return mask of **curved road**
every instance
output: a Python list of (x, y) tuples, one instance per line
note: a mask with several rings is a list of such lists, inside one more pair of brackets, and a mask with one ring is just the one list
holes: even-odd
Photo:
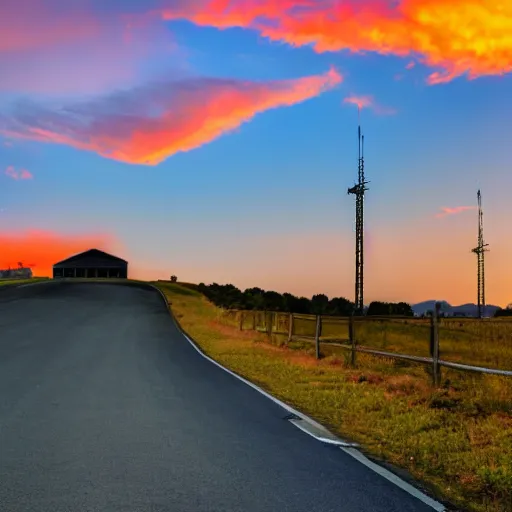
[(308, 436), (286, 421), (287, 411), (201, 357), (175, 327), (158, 292), (149, 289), (108, 284), (84, 283), (50, 283), (0, 291), (0, 510), (7, 512), (272, 512), (432, 512), (432, 508), (398, 488), (334, 446), (325, 445)]

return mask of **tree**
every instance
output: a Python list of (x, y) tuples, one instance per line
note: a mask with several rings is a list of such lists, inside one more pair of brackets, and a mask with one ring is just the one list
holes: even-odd
[(389, 309), (387, 308), (385, 303), (378, 301), (375, 301), (371, 302), (368, 308), (367, 313), (368, 316), (379, 316), (388, 315), (389, 313)]
[(372, 316), (414, 316), (414, 314), (411, 306), (405, 302), (393, 303), (375, 301), (370, 304), (368, 310), (367, 315)]
[(273, 311), (282, 311), (284, 308), (283, 299), (282, 295), (277, 292), (273, 291), (265, 291), (263, 296), (265, 303), (265, 309)]
[(172, 283), (176, 283), (177, 281), (177, 276), (173, 275), (172, 275), (170, 279)]
[(396, 315), (405, 316), (414, 316), (414, 312), (410, 304), (404, 302), (400, 302), (396, 304), (391, 304), (391, 306), (392, 314)]
[(326, 314), (329, 304), (329, 299), (326, 295), (322, 294), (317, 294), (312, 297), (311, 302), (311, 313), (317, 315)]
[(504, 309), (501, 308), (497, 310), (496, 311), (494, 315), (496, 317), (505, 317), (512, 316), (512, 303), (511, 303)]
[(244, 296), (247, 309), (256, 310), (264, 310), (265, 308), (264, 290), (260, 288), (255, 287), (244, 290)]
[(354, 303), (342, 297), (337, 297), (339, 298), (334, 298), (330, 300), (328, 305), (327, 312), (328, 315), (337, 316), (350, 316), (353, 312), (355, 307)]

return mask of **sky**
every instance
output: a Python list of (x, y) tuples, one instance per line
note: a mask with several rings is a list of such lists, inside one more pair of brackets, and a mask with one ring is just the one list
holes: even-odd
[(355, 199), (346, 193), (358, 177), (357, 122), (365, 133), (365, 171), (370, 184), (365, 200), (365, 300), (401, 301), (446, 300), (453, 304), (476, 302), (476, 256), (470, 250), (477, 245), (477, 190), (481, 188), (484, 211), (487, 303), (505, 306), (512, 301), (512, 239), (509, 220), (512, 215), (512, 129), (512, 3), (502, 0), (79, 0), (1, 0), (0, 5), (0, 269), (21, 262), (32, 267), (35, 275), (51, 275), (51, 264), (93, 246), (128, 260), (130, 278), (167, 279), (174, 273), (182, 282), (231, 283), (242, 289), (253, 286), (310, 297), (318, 293), (354, 299)]

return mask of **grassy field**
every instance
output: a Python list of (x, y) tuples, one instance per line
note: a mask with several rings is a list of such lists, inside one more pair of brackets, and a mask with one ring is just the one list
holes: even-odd
[[(344, 438), (359, 442), (367, 454), (405, 469), (428, 485), (435, 494), (471, 511), (512, 511), (512, 379), (466, 373), (443, 369), (443, 388), (433, 389), (426, 368), (358, 353), (357, 368), (349, 367), (345, 354), (337, 353), (334, 347), (323, 346), (325, 357), (319, 361), (314, 358), (311, 343), (293, 342), (288, 346), (272, 343), (266, 335), (250, 330), (240, 331), (238, 319), (228, 317), (194, 290), (162, 282), (154, 283), (162, 289), (170, 301), (175, 316), (182, 326), (198, 343), (206, 353), (228, 367), (259, 385), (281, 399), (310, 415)], [(412, 353), (415, 349), (406, 340), (388, 333), (386, 339), (376, 340), (372, 338), (382, 333), (377, 324), (367, 334), (373, 346), (387, 342), (386, 348)], [(457, 337), (454, 331), (452, 338), (445, 336), (444, 357), (448, 352), (449, 343), (454, 343), (454, 358), (468, 355), (457, 344)], [(424, 350), (423, 343), (418, 336), (417, 351)]]
[[(440, 342), (440, 355), (443, 360), (508, 370), (512, 370), (512, 318), (486, 319), (482, 321), (475, 319), (459, 319), (449, 318), (440, 320), (439, 336)], [(364, 347), (419, 356), (429, 357), (430, 329), (430, 319), (374, 319), (366, 317), (362, 319), (356, 319), (354, 326), (355, 336), (359, 345)], [(322, 317), (322, 332), (321, 341), (328, 342), (333, 339), (348, 340), (348, 318), (336, 317)], [(233, 322), (238, 324), (243, 313), (243, 329), (256, 328), (261, 331), (265, 331), (265, 321), (263, 312), (247, 312), (225, 311), (224, 316)], [(315, 316), (301, 315), (294, 319), (294, 330), (294, 335), (314, 337), (316, 322)], [(277, 313), (274, 319), (273, 331), (288, 333), (289, 315), (285, 313)], [(288, 334), (276, 335), (276, 342), (285, 342)]]
[(50, 278), (42, 277), (33, 277), (35, 278), (25, 279), (0, 279), (0, 287), (17, 285), (34, 283), (48, 280)]

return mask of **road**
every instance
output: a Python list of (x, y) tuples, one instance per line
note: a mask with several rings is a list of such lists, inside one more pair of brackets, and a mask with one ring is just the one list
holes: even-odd
[(177, 330), (159, 294), (151, 289), (108, 284), (84, 283), (50, 283), (0, 292), (0, 511), (5, 512), (243, 512), (433, 512), (431, 508), (333, 446), (320, 443), (286, 421), (287, 411), (203, 358)]

